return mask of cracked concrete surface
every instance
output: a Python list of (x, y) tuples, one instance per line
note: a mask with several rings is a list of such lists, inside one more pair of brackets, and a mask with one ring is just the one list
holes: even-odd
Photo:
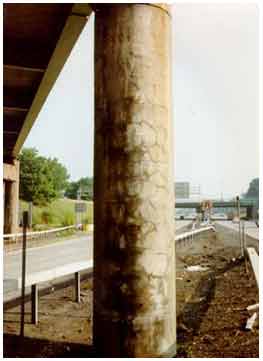
[(107, 351), (107, 357), (119, 355), (129, 357), (157, 356), (163, 354), (174, 344), (176, 335), (175, 297), (174, 202), (171, 150), (170, 45), (170, 20), (167, 7), (139, 4), (115, 6), (98, 6), (96, 17), (95, 91), (96, 95), (95, 138), (95, 224), (94, 242), (95, 268), (94, 340), (99, 350)]

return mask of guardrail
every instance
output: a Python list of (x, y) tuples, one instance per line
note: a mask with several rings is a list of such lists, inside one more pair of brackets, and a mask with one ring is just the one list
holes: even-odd
[[(47, 230), (42, 231), (30, 232), (27, 233), (27, 237), (29, 237), (33, 238), (36, 236), (48, 235), (49, 234), (56, 233), (67, 230), (77, 228), (76, 224), (71, 226), (61, 227), (59, 228)], [(23, 236), (23, 233), (17, 233), (13, 234), (4, 234), (3, 237), (5, 239), (15, 239), (19, 238)]]
[(258, 288), (259, 286), (259, 258), (258, 253), (257, 253), (255, 248), (251, 247), (247, 247), (246, 250), (246, 252), (248, 257), (253, 271)]
[[(58, 266), (55, 268), (37, 272), (32, 273), (27, 275), (25, 282), (25, 287), (31, 287), (31, 324), (38, 324), (38, 311), (39, 289), (39, 284), (50, 281), (60, 277), (67, 276), (74, 274), (75, 282), (75, 301), (80, 303), (80, 272), (85, 270), (91, 272), (93, 271), (93, 259), (88, 261), (84, 261), (76, 262), (69, 264)], [(15, 291), (21, 289), (22, 285), (22, 278), (20, 277), (14, 281), (16, 281)]]
[[(76, 224), (71, 226), (61, 227), (59, 228), (47, 230), (42, 231), (30, 232), (27, 233), (27, 237), (31, 237), (33, 238), (36, 236), (46, 235), (54, 233), (56, 233), (67, 230), (77, 228)], [(178, 241), (192, 237), (197, 234), (201, 233), (205, 231), (211, 230), (215, 231), (215, 227), (213, 226), (206, 226), (208, 227), (203, 227), (198, 229), (189, 231), (179, 235), (175, 237), (175, 241)], [(5, 239), (14, 239), (19, 238), (23, 236), (23, 233), (17, 233), (13, 234), (4, 234), (3, 237)]]
[(208, 231), (210, 230), (215, 231), (215, 227), (213, 226), (208, 226), (193, 230), (192, 230), (188, 232), (183, 233), (175, 237), (175, 240), (176, 242), (181, 241), (188, 238), (193, 238), (194, 235), (199, 234), (203, 232)]
[[(75, 275), (75, 297), (77, 302), (80, 302), (80, 271), (88, 269), (91, 273), (93, 270), (93, 260), (88, 260), (90, 261), (77, 262), (70, 264), (63, 265), (50, 270), (46, 270), (27, 275), (27, 279), (25, 281), (24, 286), (31, 286), (31, 321), (34, 325), (38, 323), (38, 284), (40, 283), (49, 281), (54, 279), (60, 277), (74, 273)], [(199, 229), (189, 231), (175, 237), (176, 242), (189, 238), (193, 239), (194, 235), (202, 233), (211, 230), (215, 231), (215, 227), (211, 226), (207, 226)], [(68, 227), (63, 227), (46, 231), (32, 232), (27, 233), (27, 236), (47, 234), (66, 230), (71, 229), (77, 226), (66, 226)], [(9, 234), (3, 236), (6, 238), (22, 236), (24, 233), (18, 233), (16, 234)], [(18, 278), (16, 281), (16, 288), (20, 289), (22, 285), (22, 279)]]

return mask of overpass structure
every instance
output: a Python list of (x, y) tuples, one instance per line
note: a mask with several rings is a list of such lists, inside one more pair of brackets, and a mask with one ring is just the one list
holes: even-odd
[(92, 11), (95, 13), (95, 103), (94, 236), (94, 299), (93, 334), (94, 346), (101, 357), (145, 357), (174, 356), (176, 348), (174, 215), (174, 195), (172, 179), (171, 108), (171, 13), (168, 5), (148, 3), (138, 4), (107, 4), (19, 3), (5, 3), (4, 8), (4, 93), (4, 205), (5, 211), (4, 232), (16, 234), (19, 185), (19, 153), (28, 134)]
[(25, 140), (49, 94), (73, 47), (87, 21), (87, 17), (91, 12), (91, 8), (85, 4), (21, 4), (4, 4), (3, 49), (3, 144), (4, 176), (4, 233), (16, 233), (18, 222), (19, 172), (19, 162), (18, 157)]
[[(246, 208), (247, 212), (247, 218), (250, 219), (254, 218), (257, 207), (256, 208), (257, 205), (255, 201), (251, 200), (240, 199), (240, 207), (242, 208)], [(176, 202), (175, 204), (175, 208), (181, 209), (185, 209), (189, 208), (192, 209), (196, 209), (197, 213), (200, 212), (201, 207), (201, 203), (196, 201), (190, 201), (188, 202), (185, 201), (181, 202)], [(236, 201), (225, 201), (215, 200), (217, 201), (212, 201), (213, 207), (214, 208), (232, 208), (232, 209), (237, 207)]]

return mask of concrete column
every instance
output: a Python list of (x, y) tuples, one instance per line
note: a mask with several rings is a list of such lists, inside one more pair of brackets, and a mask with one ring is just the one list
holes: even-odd
[(4, 217), (5, 213), (5, 186), (6, 184), (3, 178), (3, 223), (5, 223), (4, 218), (5, 220), (5, 215)]
[(94, 276), (94, 305), (93, 336), (95, 349), (100, 357), (134, 357), (171, 356), (175, 354), (176, 327), (175, 295), (175, 256), (174, 191), (173, 187), (171, 137), (171, 92), (170, 33), (171, 19), (168, 6), (153, 4), (111, 4), (97, 6), (95, 21), (95, 95), (96, 99), (95, 112), (95, 191)]
[(8, 164), (4, 164), (4, 178), (5, 186), (4, 219), (4, 234), (12, 233), (16, 233), (18, 228), (18, 222), (19, 200), (19, 161), (15, 160), (13, 165)]

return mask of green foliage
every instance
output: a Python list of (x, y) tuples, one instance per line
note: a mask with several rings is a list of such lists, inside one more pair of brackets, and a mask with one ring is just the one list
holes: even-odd
[(46, 209), (45, 211), (44, 209), (41, 215), (41, 223), (44, 224), (50, 224), (54, 223), (54, 215), (50, 210)]
[(255, 199), (259, 199), (259, 178), (255, 178), (250, 182), (248, 190), (244, 195), (245, 198)]
[[(65, 226), (74, 225), (76, 221), (75, 210), (75, 202), (71, 200), (67, 199), (57, 199), (47, 206), (33, 206), (33, 226), (34, 230), (40, 230), (44, 229), (60, 227)], [(82, 215), (81, 222), (84, 224), (89, 223), (93, 223), (93, 202), (87, 202), (87, 212)], [(20, 208), (21, 212), (28, 209), (28, 205), (25, 201), (20, 201)]]
[(82, 178), (80, 179), (76, 182), (70, 182), (67, 187), (65, 192), (65, 196), (71, 199), (77, 199), (78, 197), (78, 191), (80, 191), (80, 193), (81, 199), (86, 200), (92, 200), (93, 198), (93, 178), (91, 178), (85, 177), (87, 178)]
[(68, 210), (64, 210), (63, 214), (62, 212), (61, 221), (61, 226), (67, 227), (66, 226), (74, 225), (75, 223), (75, 215), (72, 211)]
[(34, 205), (45, 205), (58, 198), (66, 187), (69, 176), (65, 167), (59, 163), (57, 159), (46, 158), (39, 155), (37, 150), (33, 148), (24, 148), (19, 158), (20, 160), (20, 198), (28, 202), (32, 201)]
[(53, 182), (53, 186), (55, 191), (57, 195), (63, 195), (63, 192), (66, 188), (68, 184), (69, 174), (67, 173), (67, 169), (60, 163), (59, 162), (57, 158), (53, 159), (49, 158), (46, 160), (49, 168), (53, 176), (52, 178)]
[(78, 182), (70, 182), (67, 187), (65, 192), (65, 196), (71, 199), (77, 199), (77, 194), (79, 187)]

